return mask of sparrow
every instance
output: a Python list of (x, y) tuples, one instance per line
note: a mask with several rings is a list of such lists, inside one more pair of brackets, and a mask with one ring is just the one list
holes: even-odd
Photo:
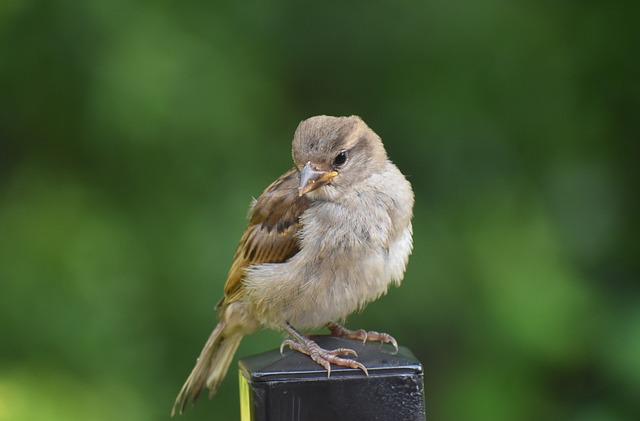
[(296, 129), (292, 144), (293, 167), (265, 189), (252, 203), (248, 215), (249, 223), (237, 247), (224, 288), (224, 295), (217, 305), (219, 322), (205, 344), (193, 369), (176, 398), (172, 412), (182, 412), (189, 402), (195, 402), (205, 386), (209, 389), (209, 398), (215, 394), (228, 369), (243, 336), (263, 327), (286, 332), (289, 337), (281, 345), (307, 354), (330, 373), (332, 364), (360, 369), (368, 376), (366, 367), (348, 356), (358, 357), (353, 350), (345, 348), (330, 350), (323, 349), (300, 331), (328, 327), (332, 335), (390, 343), (397, 349), (397, 341), (386, 333), (349, 330), (340, 324), (352, 313), (363, 309), (368, 303), (386, 293), (388, 286), (401, 284), (412, 248), (412, 220), (414, 197), (410, 183), (388, 157), (380, 137), (357, 116), (335, 117), (322, 115), (303, 120)]

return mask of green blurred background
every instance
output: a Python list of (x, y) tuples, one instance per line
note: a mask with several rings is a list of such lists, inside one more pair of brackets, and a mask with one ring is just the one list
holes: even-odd
[[(0, 420), (167, 420), (174, 399), (215, 322), (214, 304), (219, 299), (250, 199), (291, 166), (290, 141), (299, 121), (315, 114), (359, 115), (383, 138), (390, 156), (410, 179), (415, 189), (415, 250), (403, 285), (349, 320), (349, 327), (389, 331), (424, 363), (429, 420), (631, 420), (640, 412), (639, 164), (640, 74), (638, 2), (463, 0), (446, 1), (356, 2), (66, 1), (1, 0), (0, 5)], [(183, 419), (238, 419), (237, 376), (233, 367), (214, 401), (201, 400)], [(277, 347), (284, 336), (264, 331), (246, 338), (238, 351), (240, 358)]]

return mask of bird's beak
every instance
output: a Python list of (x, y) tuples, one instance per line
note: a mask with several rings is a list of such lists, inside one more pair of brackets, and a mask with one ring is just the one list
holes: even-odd
[(315, 169), (312, 167), (310, 162), (307, 162), (300, 172), (299, 196), (302, 196), (319, 188), (329, 183), (334, 177), (338, 175), (338, 172), (334, 171), (324, 171)]

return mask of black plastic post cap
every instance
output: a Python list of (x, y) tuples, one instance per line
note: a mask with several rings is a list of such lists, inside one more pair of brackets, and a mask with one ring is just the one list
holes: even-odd
[(359, 353), (356, 360), (364, 365), (369, 373), (368, 378), (362, 370), (332, 365), (331, 376), (327, 378), (327, 371), (304, 354), (287, 349), (281, 354), (277, 349), (240, 360), (240, 400), (242, 421), (306, 420), (310, 421), (321, 420), (401, 420), (405, 421), (426, 420), (422, 366), (407, 348), (401, 347), (396, 354), (393, 347), (377, 343), (368, 343), (331, 336), (317, 336), (313, 339), (324, 349), (349, 348)]

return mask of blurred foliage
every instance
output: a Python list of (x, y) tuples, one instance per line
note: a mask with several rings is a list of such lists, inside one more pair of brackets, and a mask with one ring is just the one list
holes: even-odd
[[(429, 420), (503, 420), (532, 419), (629, 420), (640, 414), (640, 272), (638, 206), (640, 107), (639, 2), (611, 2), (409, 1), (390, 3), (351, 2), (63, 1), (2, 0), (0, 8), (0, 420), (167, 419), (172, 402), (216, 320), (214, 312), (250, 199), (290, 166), (289, 146), (297, 122), (314, 114), (360, 115), (384, 140), (391, 157), (410, 178), (416, 193), (415, 250), (404, 284), (350, 319), (349, 326), (389, 331), (424, 363)], [(184, 419), (238, 419), (237, 379), (232, 370), (214, 401), (201, 401)], [(265, 331), (246, 337), (237, 354), (245, 356), (277, 347), (283, 335)]]

